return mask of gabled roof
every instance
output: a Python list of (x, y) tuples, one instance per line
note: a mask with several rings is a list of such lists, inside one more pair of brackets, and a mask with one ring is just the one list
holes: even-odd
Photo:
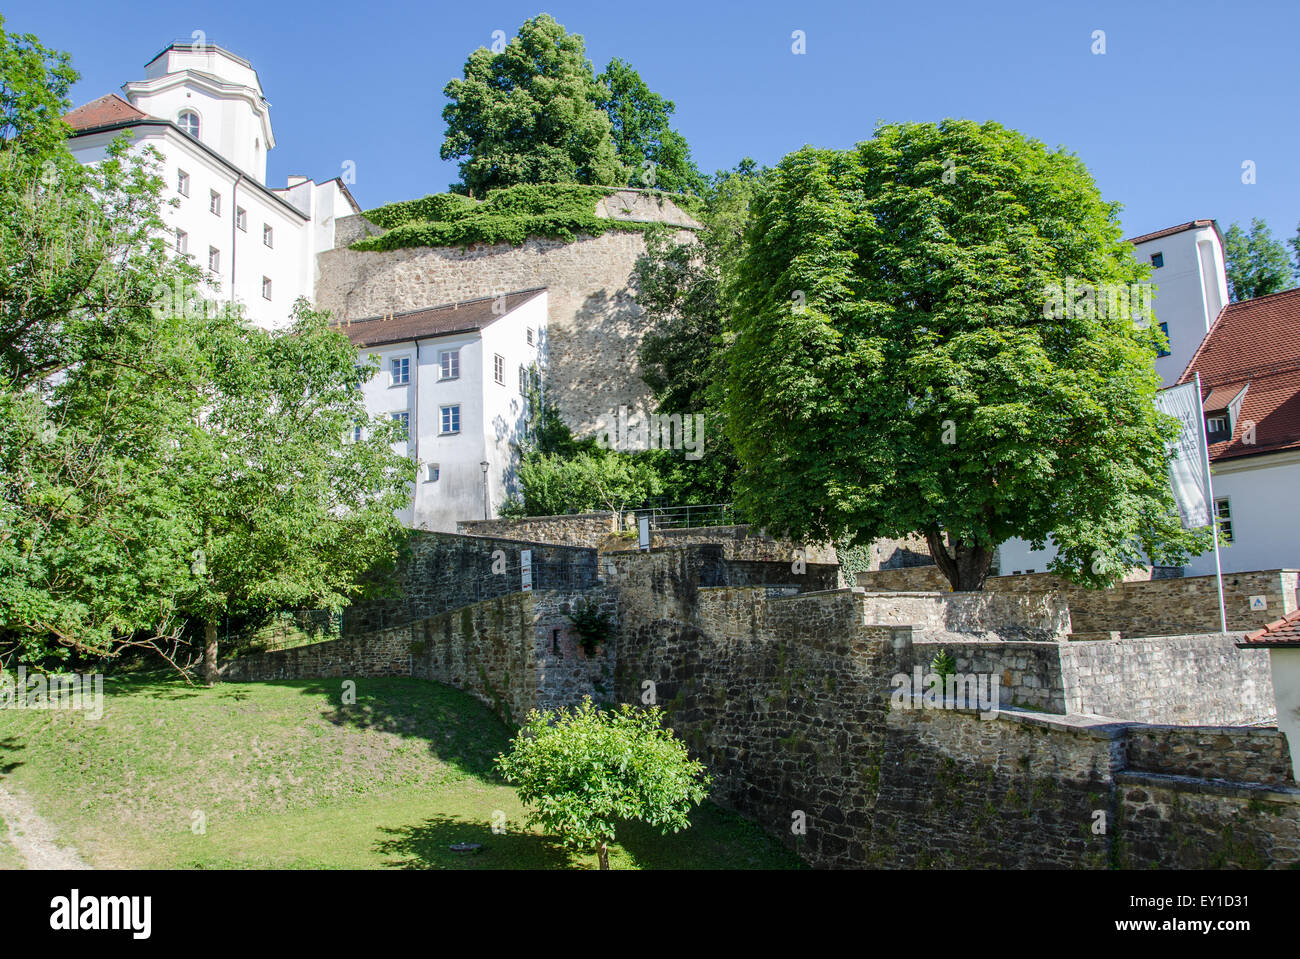
[(75, 109), (63, 116), (63, 120), (79, 132), (83, 132), (117, 123), (145, 119), (147, 115), (116, 94), (109, 94)]
[(334, 327), (347, 335), (355, 347), (364, 348), (433, 337), (479, 331), (524, 304), (546, 292), (545, 286), (504, 294), (504, 304), (497, 306), (498, 296), (489, 296), (406, 312), (333, 323)]
[[(1217, 405), (1226, 394), (1233, 396), (1249, 385), (1232, 439), (1210, 445), (1210, 460), (1221, 460), (1300, 447), (1300, 288), (1225, 305), (1178, 381), (1184, 384), (1200, 374), (1204, 402), (1212, 398)], [(1255, 443), (1242, 443), (1253, 423)]]
[(1131, 238), (1127, 242), (1137, 245), (1174, 235), (1188, 230), (1212, 227), (1218, 235), (1222, 245), (1222, 235), (1215, 219), (1198, 219), (1147, 234)]
[(1300, 609), (1272, 622), (1262, 629), (1247, 634), (1241, 643), (1237, 644), (1240, 648), (1300, 646)]

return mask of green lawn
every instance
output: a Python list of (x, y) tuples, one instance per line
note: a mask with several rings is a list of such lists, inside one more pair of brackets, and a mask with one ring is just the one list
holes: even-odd
[(24, 863), (16, 848), (10, 842), (8, 836), (8, 825), (2, 817), (0, 817), (0, 870), (7, 870), (24, 868)]
[[(593, 856), (571, 853), (551, 838), (523, 829), (524, 811), (513, 790), (492, 771), (491, 760), (508, 744), (509, 730), (488, 708), (453, 688), (418, 680), (358, 679), (356, 706), (343, 706), (341, 680), (293, 681), (189, 687), (177, 678), (138, 677), (107, 680), (104, 716), (97, 722), (76, 711), (0, 711), (0, 780), (22, 790), (85, 858), (97, 867), (210, 868), (594, 868)], [(692, 829), (666, 837), (637, 825), (624, 826), (610, 854), (613, 868), (800, 868), (799, 860), (754, 825), (708, 803), (695, 812)], [(458, 842), (482, 843), (477, 853), (453, 853), (447, 847)], [(0, 867), (6, 864), (4, 832), (0, 830)], [(506, 829), (495, 834), (491, 825), (503, 815)]]

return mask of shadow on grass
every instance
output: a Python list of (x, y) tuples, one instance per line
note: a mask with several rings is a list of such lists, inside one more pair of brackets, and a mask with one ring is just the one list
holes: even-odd
[(794, 852), (783, 847), (775, 838), (768, 835), (756, 824), (711, 802), (706, 802), (691, 811), (691, 827), (678, 833), (662, 834), (658, 829), (639, 822), (620, 823), (617, 832), (618, 842), (640, 869), (663, 870), (783, 870), (807, 868)]
[[(495, 835), (488, 824), (470, 822), (446, 816), (433, 816), (416, 825), (391, 828), (381, 826), (381, 831), (389, 837), (376, 843), (375, 849), (390, 860), (386, 864), (389, 868), (411, 869), (552, 869), (582, 868), (589, 865), (582, 856), (545, 837), (530, 833), (508, 832)], [(479, 844), (481, 848), (472, 852), (455, 852), (449, 846), (463, 843)]]
[(9, 754), (15, 753), (24, 748), (24, 744), (12, 737), (0, 740), (0, 776), (6, 776), (20, 766), (25, 764), (21, 761), (9, 761)]

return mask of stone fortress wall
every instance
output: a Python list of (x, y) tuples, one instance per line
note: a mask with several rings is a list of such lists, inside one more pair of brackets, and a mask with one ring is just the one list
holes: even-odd
[[(548, 339), (545, 343), (547, 389), (568, 425), (579, 435), (594, 431), (598, 418), (622, 407), (650, 410), (650, 395), (640, 379), (637, 352), (644, 329), (641, 309), (633, 298), (635, 264), (646, 248), (643, 233), (613, 229), (597, 237), (579, 237), (572, 242), (532, 237), (519, 246), (506, 244), (411, 248), (379, 252), (350, 250), (346, 244), (383, 230), (358, 216), (340, 219), (337, 247), (318, 256), (317, 308), (331, 311), (336, 319), (356, 319), (444, 304), (491, 294), (544, 286), (548, 292)], [(597, 212), (612, 219), (663, 224), (683, 239), (693, 236), (692, 228), (699, 225), (671, 202), (636, 190), (622, 190), (600, 201)]]
[[(905, 606), (890, 607), (883, 593), (836, 587), (836, 567), (812, 564), (798, 574), (784, 560), (728, 559), (722, 543), (599, 551), (596, 583), (577, 591), (516, 592), (329, 643), (232, 660), (225, 673), (232, 680), (397, 675), (434, 679), (464, 689), (516, 724), (530, 708), (576, 703), (581, 697), (663, 705), (671, 727), (714, 774), (713, 799), (754, 819), (817, 867), (1283, 868), (1300, 864), (1300, 798), (1285, 737), (1271, 726), (1255, 726), (1272, 701), (1265, 652), (1236, 650), (1232, 635), (1086, 641), (1073, 639), (1059, 594), (969, 598), (934, 592), (907, 597)], [(960, 670), (997, 675), (1003, 685), (995, 717), (957, 708), (908, 708), (893, 701), (895, 677), (926, 668), (939, 647), (954, 655)], [(615, 634), (589, 659), (577, 645), (565, 610), (590, 597), (615, 614)], [(504, 539), (483, 539), (478, 566)], [(471, 553), (476, 538), (453, 536)]]

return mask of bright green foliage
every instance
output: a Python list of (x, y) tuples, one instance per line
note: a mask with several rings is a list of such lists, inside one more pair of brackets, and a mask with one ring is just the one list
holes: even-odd
[(638, 507), (662, 491), (662, 482), (657, 471), (649, 464), (636, 456), (610, 450), (588, 449), (568, 457), (551, 454), (527, 453), (518, 469), (523, 498), (510, 509), (502, 508), (502, 514), (532, 515), (555, 515), (603, 510), (619, 513), (631, 507)]
[(62, 97), (70, 78), (65, 59), (0, 33), (0, 57), (7, 72), (0, 93), (6, 133), (0, 150), (0, 660), (114, 656), (127, 644), (152, 645), (177, 634), (182, 613), (208, 619), (260, 605), (340, 605), (354, 593), (356, 571), (393, 553), (399, 527), (392, 513), (413, 478), (414, 464), (391, 451), (381, 422), (361, 444), (344, 442), (364, 415), (354, 349), (320, 317), (301, 309), (292, 334), (266, 334), (198, 295), (199, 270), (168, 253), (156, 154), (132, 155), (122, 139), (93, 167), (82, 167), (63, 146)]
[(699, 215), (704, 224), (695, 241), (681, 242), (662, 229), (647, 234), (647, 252), (637, 263), (637, 299), (649, 325), (639, 348), (640, 374), (654, 396), (659, 411), (669, 413), (703, 413), (706, 421), (706, 453), (700, 460), (687, 460), (675, 450), (654, 453), (654, 460), (665, 477), (665, 496), (674, 504), (730, 502), (737, 459), (723, 429), (724, 365), (729, 288), (742, 247), (740, 240), (749, 217), (749, 201), (761, 181), (762, 172), (748, 159), (732, 171), (720, 172), (710, 179)]
[(171, 598), (188, 584), (188, 531), (177, 520), (178, 494), (168, 477), (175, 455), (175, 424), (186, 422), (192, 355), (177, 333), (186, 320), (159, 320), (151, 310), (156, 288), (192, 290), (198, 271), (168, 256), (158, 236), (161, 182), (150, 168), (157, 155), (130, 157), (118, 142), (95, 168), (82, 167), (64, 147), (66, 91), (76, 77), (65, 55), (46, 50), (34, 39), (0, 32), (0, 363), (0, 661), (111, 655), (124, 641), (145, 641), (176, 612)]
[(1284, 243), (1275, 239), (1264, 220), (1254, 217), (1248, 234), (1235, 222), (1224, 235), (1226, 270), (1230, 299), (1234, 302), (1260, 297), (1289, 288), (1292, 283), (1294, 272)]
[(706, 188), (705, 180), (692, 159), (689, 146), (683, 136), (671, 128), (670, 121), (676, 105), (650, 90), (633, 66), (615, 57), (596, 80), (602, 86), (597, 105), (608, 114), (612, 127), (612, 136), (620, 160), (628, 171), (627, 186), (653, 188), (676, 192), (702, 194)]
[(1123, 241), (1114, 206), (1103, 201), (1083, 163), (1064, 150), (1052, 151), (996, 124), (949, 120), (939, 124), (881, 125), (874, 138), (848, 151), (802, 149), (784, 159), (757, 195), (736, 291), (727, 386), (728, 430), (742, 465), (738, 506), (770, 532), (821, 541), (847, 536), (856, 544), (923, 531), (941, 568), (957, 589), (980, 589), (996, 545), (1015, 536), (1041, 546), (1050, 534), (1060, 550), (1052, 569), (1086, 583), (1104, 584), (1147, 558), (1176, 565), (1206, 546), (1205, 532), (1187, 533), (1179, 525), (1166, 475), (1166, 445), (1177, 425), (1154, 410), (1154, 358), (1160, 338), (1154, 323), (1098, 314), (1080, 299), (1058, 319), (1044, 314), (1052, 285), (1139, 283), (1147, 274)]
[(540, 824), (548, 831), (559, 835), (566, 845), (596, 850), (602, 868), (608, 868), (606, 845), (614, 840), (618, 823), (639, 820), (667, 833), (689, 828), (689, 810), (705, 798), (710, 780), (701, 763), (690, 758), (686, 747), (663, 727), (660, 708), (639, 709), (625, 703), (615, 710), (599, 711), (588, 698), (576, 708), (551, 712), (531, 711), (507, 753), (497, 757), (498, 768), (529, 809), (528, 825)]
[[(464, 198), (453, 202), (453, 194), (434, 195), (415, 201), (393, 204), (365, 214), (379, 225), (393, 225), (387, 233), (358, 240), (351, 248), (359, 250), (388, 250), (421, 246), (465, 246), (474, 243), (521, 245), (530, 237), (545, 237), (572, 241), (581, 235), (598, 236), (609, 230), (646, 231), (651, 225), (596, 216), (596, 202), (613, 191), (609, 188), (566, 184), (522, 185), (491, 192), (482, 203)], [(407, 219), (428, 215), (443, 219)]]
[[(300, 299), (289, 330), (269, 332), (236, 324), (214, 326), (202, 347), (212, 366), (203, 390), (201, 423), (182, 448), (183, 466), (179, 473), (188, 517), (198, 539), (191, 567), (198, 586), (183, 602), (187, 613), (213, 625), (222, 616), (262, 608), (314, 607), (338, 611), (360, 592), (363, 573), (394, 558), (403, 531), (393, 512), (408, 504), (416, 467), (413, 461), (392, 451), (400, 426), (393, 421), (369, 420), (357, 382), (376, 367), (358, 368), (356, 353), (350, 342)], [(350, 440), (355, 425), (366, 422), (360, 441)]]
[(608, 115), (596, 105), (598, 90), (581, 35), (571, 35), (549, 15), (542, 14), (527, 21), (500, 54), (479, 47), (466, 61), (462, 79), (452, 79), (443, 91), (450, 102), (442, 112), (448, 128), (441, 152), (442, 159), (459, 159), (464, 190), (478, 197), (495, 188), (518, 184), (571, 183), (616, 185), (625, 182), (626, 174), (617, 157)]

